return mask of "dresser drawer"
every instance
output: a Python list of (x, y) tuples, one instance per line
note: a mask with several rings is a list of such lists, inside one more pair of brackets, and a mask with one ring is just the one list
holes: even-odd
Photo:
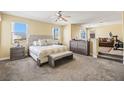
[(89, 55), (89, 42), (84, 40), (71, 40), (70, 43), (70, 50), (76, 53), (87, 55)]

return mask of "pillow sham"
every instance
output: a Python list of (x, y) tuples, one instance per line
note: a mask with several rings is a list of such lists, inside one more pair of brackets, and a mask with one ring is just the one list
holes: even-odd
[(51, 39), (47, 39), (47, 45), (53, 45), (53, 40)]
[(36, 46), (38, 45), (38, 42), (37, 41), (33, 41), (33, 45)]
[(57, 40), (53, 40), (53, 44), (56, 45), (60, 44), (59, 43), (59, 41)]
[(59, 43), (58, 40), (48, 39), (47, 40), (47, 45), (57, 45)]
[(46, 46), (47, 44), (46, 40), (44, 39), (42, 40), (38, 40), (38, 45), (41, 46)]
[(40, 39), (37, 41), (33, 41), (33, 45), (36, 46), (40, 46), (53, 45), (58, 45), (59, 41), (58, 40), (46, 39), (40, 40)]

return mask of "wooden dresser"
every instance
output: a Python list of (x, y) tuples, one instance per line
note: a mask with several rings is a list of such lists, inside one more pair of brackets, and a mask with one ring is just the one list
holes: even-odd
[(89, 47), (90, 49), (89, 45), (89, 41), (81, 40), (71, 40), (70, 43), (70, 50), (74, 52), (74, 53), (83, 54), (88, 56), (89, 54)]
[(25, 58), (25, 47), (12, 47), (14, 48), (10, 48), (10, 58), (11, 62), (12, 60), (16, 60), (20, 59)]

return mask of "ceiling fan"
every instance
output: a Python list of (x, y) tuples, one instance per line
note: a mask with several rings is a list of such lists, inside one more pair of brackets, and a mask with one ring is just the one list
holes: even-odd
[(64, 16), (63, 12), (62, 11), (58, 11), (54, 17), (53, 15), (53, 19), (55, 17), (56, 18), (55, 21), (57, 22), (58, 21), (62, 21), (67, 22), (68, 20), (66, 19), (72, 16)]

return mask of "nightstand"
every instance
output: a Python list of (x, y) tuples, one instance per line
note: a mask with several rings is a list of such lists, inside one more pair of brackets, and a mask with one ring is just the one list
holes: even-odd
[(25, 47), (12, 47), (14, 48), (10, 48), (10, 60), (13, 61), (11, 60), (16, 60), (25, 58)]

